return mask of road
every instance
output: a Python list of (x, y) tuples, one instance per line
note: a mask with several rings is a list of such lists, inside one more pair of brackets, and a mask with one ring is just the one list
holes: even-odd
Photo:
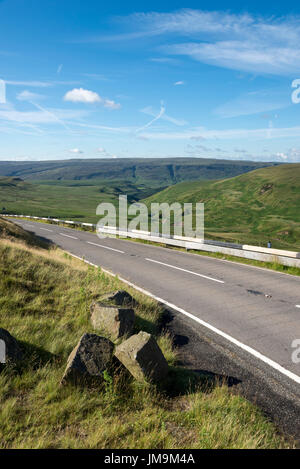
[(90, 262), (114, 273), (150, 293), (153, 297), (158, 298), (198, 325), (209, 329), (212, 334), (235, 347), (236, 353), (243, 353), (251, 359), (262, 362), (266, 373), (270, 373), (292, 387), (294, 392), (299, 391), (300, 377), (300, 363), (293, 363), (292, 354), (296, 350), (291, 346), (295, 340), (300, 338), (300, 277), (293, 276), (260, 268), (140, 243), (113, 238), (99, 239), (95, 234), (52, 225), (29, 221), (18, 220), (17, 223), (24, 228), (55, 243), (63, 249)]

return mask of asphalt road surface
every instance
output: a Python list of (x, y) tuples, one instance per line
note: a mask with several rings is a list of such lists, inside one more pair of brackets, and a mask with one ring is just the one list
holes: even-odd
[[(193, 322), (195, 327), (206, 328), (217, 339), (228, 345), (232, 353), (242, 355), (250, 362), (259, 362), (264, 373), (284, 385), (298, 395), (300, 386), (300, 363), (296, 363), (300, 356), (300, 277), (288, 275), (260, 268), (135, 242), (113, 238), (99, 239), (95, 234), (52, 225), (29, 221), (18, 220), (16, 223), (28, 230), (55, 243), (63, 249), (90, 262), (114, 273), (143, 289), (173, 308), (181, 315)], [(298, 345), (294, 342), (298, 339)]]

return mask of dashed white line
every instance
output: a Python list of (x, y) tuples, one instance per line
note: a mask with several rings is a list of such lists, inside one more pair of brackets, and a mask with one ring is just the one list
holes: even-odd
[(300, 305), (296, 305), (297, 308), (300, 308)]
[(124, 254), (124, 251), (123, 251), (116, 249), (106, 246), (87, 241), (87, 243), (92, 245), (106, 249), (120, 253)]
[(149, 258), (145, 258), (145, 260), (151, 262), (159, 264), (178, 270), (194, 275), (210, 280), (220, 283), (224, 284), (225, 282), (221, 280), (216, 279), (208, 276), (191, 271), (175, 266), (168, 264), (155, 260)]
[(59, 233), (60, 235), (70, 238), (77, 240), (78, 240), (78, 238), (73, 236), (67, 235), (63, 233)]
[(52, 232), (54, 231), (49, 229), (43, 228), (39, 228), (42, 230), (50, 232)]
[[(119, 276), (118, 275), (119, 280), (125, 283), (135, 289), (159, 302), (164, 304), (169, 307), (183, 314), (232, 343), (268, 365), (280, 373), (286, 376), (295, 382), (300, 384), (300, 376), (288, 370), (276, 362), (262, 354), (256, 350), (249, 346), (243, 343), (226, 333), (179, 307), (159, 297), (127, 280)], [(70, 255), (87, 263), (97, 268), (98, 266), (84, 259), (69, 252)], [(101, 270), (111, 276), (116, 277), (117, 275), (105, 269), (101, 268)]]

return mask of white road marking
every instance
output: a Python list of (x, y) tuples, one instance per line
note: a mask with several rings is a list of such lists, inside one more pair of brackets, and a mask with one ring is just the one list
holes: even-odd
[(194, 275), (204, 278), (220, 283), (224, 284), (225, 282), (208, 276), (191, 271), (175, 266), (168, 264), (155, 260), (149, 258), (145, 258), (147, 261), (163, 265), (174, 269), (178, 270)]
[[(281, 366), (281, 365), (269, 358), (265, 356), (256, 350), (251, 347), (246, 345), (224, 332), (204, 321), (190, 313), (165, 300), (138, 286), (119, 276), (118, 275), (119, 280), (125, 283), (135, 289), (159, 302), (164, 304), (169, 307), (181, 313), (229, 341), (238, 347), (244, 350), (258, 359), (267, 364), (274, 369), (280, 373), (286, 376), (295, 382), (300, 384), (300, 376), (295, 374)], [(97, 268), (100, 266), (98, 266), (69, 252), (70, 255), (85, 262), (86, 263)], [(113, 277), (117, 277), (117, 275), (105, 269), (101, 268), (102, 271)]]
[(49, 229), (43, 228), (39, 228), (42, 230), (50, 232), (52, 232), (54, 231)]
[(28, 225), (30, 224), (26, 225), (24, 226), (27, 227), (25, 226), (34, 228), (36, 227), (33, 225)]
[(59, 233), (60, 235), (70, 238), (77, 240), (79, 239), (73, 236), (67, 235), (63, 233)]
[(300, 305), (296, 305), (297, 308), (300, 308)]
[(121, 253), (125, 254), (123, 253), (125, 252), (117, 249), (116, 249), (106, 246), (87, 241), (87, 243), (95, 246), (110, 250)]

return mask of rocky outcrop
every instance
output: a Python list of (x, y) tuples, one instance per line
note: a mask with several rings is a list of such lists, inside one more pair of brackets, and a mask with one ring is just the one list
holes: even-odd
[(93, 334), (85, 333), (80, 339), (78, 343), (69, 356), (64, 374), (61, 382), (64, 384), (67, 382), (71, 382), (75, 383), (89, 381), (92, 379), (102, 380), (102, 374), (104, 370), (108, 368), (112, 360), (114, 347), (113, 343), (109, 340), (103, 337)]
[(22, 359), (23, 354), (17, 341), (7, 330), (0, 328), (0, 363), (16, 362)]
[(130, 308), (126, 308), (118, 306), (113, 306), (104, 304), (102, 303), (96, 302), (91, 305), (91, 321), (94, 328), (102, 331), (108, 334), (114, 340), (122, 337), (131, 335), (133, 329), (135, 317), (134, 310)]
[(116, 348), (115, 355), (118, 359), (129, 371), (139, 382), (148, 381), (157, 383), (162, 381), (168, 375), (168, 364), (161, 350), (152, 335), (142, 331), (140, 333), (132, 336), (121, 344)]

